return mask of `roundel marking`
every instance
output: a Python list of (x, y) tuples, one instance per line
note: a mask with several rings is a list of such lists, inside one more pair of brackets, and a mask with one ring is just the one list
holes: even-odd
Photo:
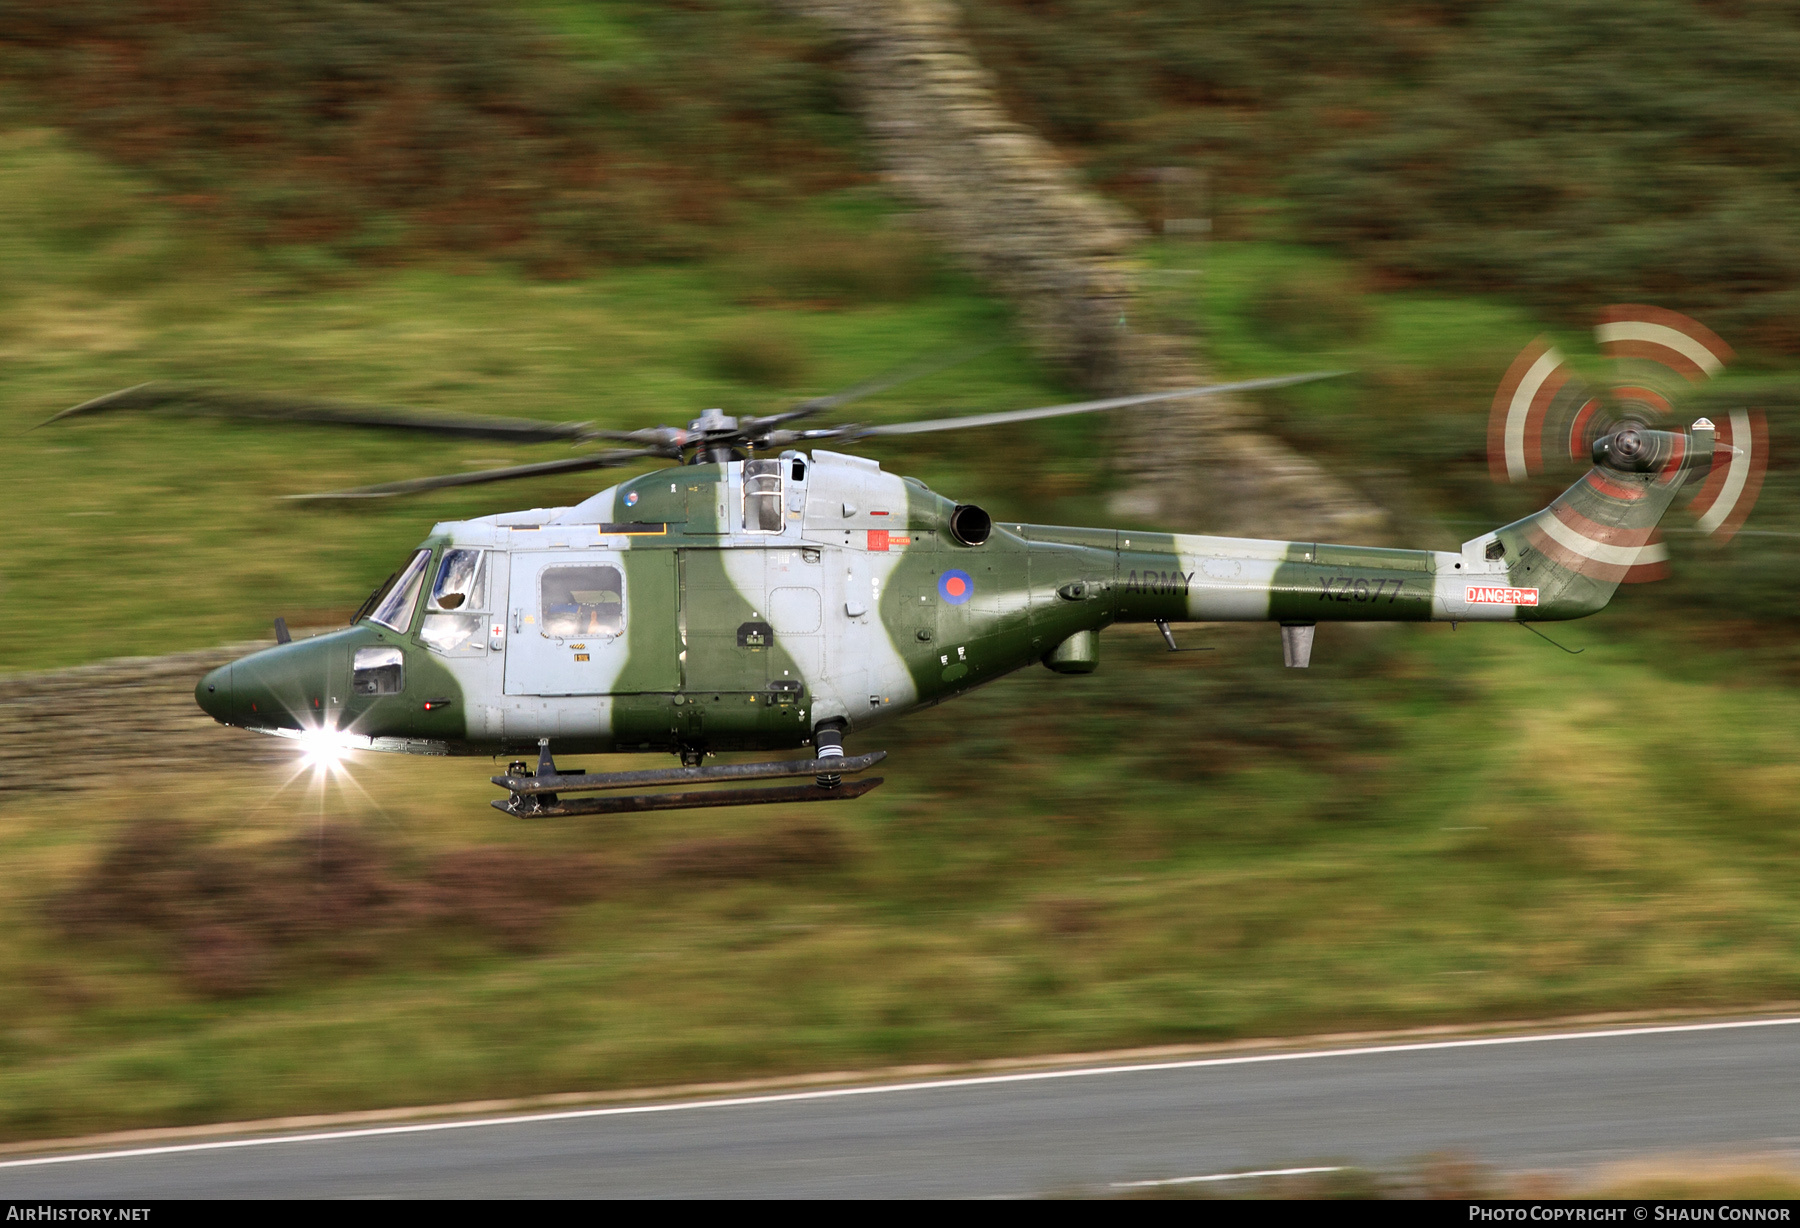
[(625, 501), (628, 506), (633, 506), (638, 502), (639, 494), (635, 491), (631, 491), (626, 494)]
[(967, 572), (959, 569), (949, 569), (941, 575), (938, 586), (940, 594), (951, 605), (962, 605), (969, 600), (973, 592), (973, 579)]

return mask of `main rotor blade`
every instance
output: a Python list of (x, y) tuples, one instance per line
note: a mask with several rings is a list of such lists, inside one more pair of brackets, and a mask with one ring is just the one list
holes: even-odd
[(803, 418), (862, 399), (952, 368), (991, 352), (999, 347), (999, 342), (962, 348), (947, 356), (925, 355), (837, 393), (808, 400), (787, 411), (753, 419), (750, 429), (760, 429)]
[(667, 453), (646, 449), (602, 453), (532, 464), (405, 480), (337, 491), (284, 496), (287, 500), (300, 501), (345, 500), (379, 498), (420, 493), (440, 489), (583, 471), (630, 464), (643, 459), (671, 459)]
[(273, 396), (174, 384), (148, 383), (102, 396), (58, 413), (40, 426), (68, 418), (121, 410), (154, 410), (177, 405), (208, 416), (269, 421), (290, 421), (418, 431), (462, 437), (530, 442), (583, 440), (592, 434), (587, 424), (459, 414), (396, 406), (367, 405), (327, 400)]
[[(990, 426), (1123, 408), (1177, 399), (1194, 398), (1288, 386), (1345, 375), (1347, 371), (1323, 371), (1161, 392), (985, 414), (883, 425), (841, 428), (843, 433), (852, 437), (907, 435)], [(825, 438), (825, 432), (808, 432), (810, 438)]]

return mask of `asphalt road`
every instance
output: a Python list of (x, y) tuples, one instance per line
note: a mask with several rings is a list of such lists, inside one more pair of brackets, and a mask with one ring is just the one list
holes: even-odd
[(1800, 1017), (1275, 1053), (597, 1109), (13, 1159), (0, 1163), (0, 1198), (339, 1197), (823, 1197), (996, 1196), (1108, 1190), (1117, 1183), (1339, 1164), (1390, 1166), (1449, 1149), (1504, 1168), (1569, 1169), (1671, 1149), (1791, 1150), (1800, 1144)]

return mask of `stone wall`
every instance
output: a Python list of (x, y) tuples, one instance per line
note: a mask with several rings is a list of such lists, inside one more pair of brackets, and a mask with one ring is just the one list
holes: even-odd
[[(853, 61), (861, 109), (892, 187), (921, 208), (922, 219), (954, 253), (1013, 303), (1027, 332), (1045, 355), (1083, 386), (1105, 395), (1165, 390), (1213, 382), (1189, 339), (1150, 332), (1131, 252), (1145, 232), (1124, 210), (1087, 188), (1046, 141), (1005, 114), (993, 83), (959, 29), (960, 13), (949, 0), (783, 0), (843, 39)], [(1364, 540), (1380, 531), (1381, 514), (1308, 459), (1257, 429), (1254, 411), (1240, 400), (1223, 397), (1116, 412), (1126, 484), (1117, 510), (1152, 527), (1191, 528), (1254, 536)]]
[(192, 692), (206, 671), (270, 645), (263, 641), (153, 658), (126, 658), (61, 670), (0, 676), (0, 796), (31, 790), (84, 788), (135, 773), (175, 770), (205, 772), (226, 765), (261, 764), (293, 759), (293, 748), (282, 740), (222, 727), (198, 708)]

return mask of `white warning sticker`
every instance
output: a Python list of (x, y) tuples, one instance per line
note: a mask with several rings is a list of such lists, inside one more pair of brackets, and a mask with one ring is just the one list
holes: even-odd
[(1537, 606), (1539, 602), (1539, 590), (1535, 588), (1522, 588), (1469, 585), (1465, 591), (1465, 604), (1501, 604), (1519, 606)]

